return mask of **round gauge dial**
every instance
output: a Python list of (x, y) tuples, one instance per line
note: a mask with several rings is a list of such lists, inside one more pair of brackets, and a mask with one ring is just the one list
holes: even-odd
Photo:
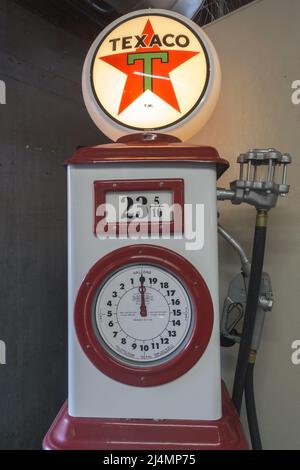
[(204, 280), (196, 268), (179, 254), (166, 248), (152, 245), (131, 245), (112, 251), (95, 263), (87, 274), (80, 287), (74, 307), (74, 319), (78, 340), (88, 359), (103, 373), (115, 380), (132, 386), (154, 386), (169, 382), (181, 376), (194, 366), (201, 357), (209, 343), (213, 326), (213, 308), (211, 296)]
[(172, 274), (161, 267), (143, 264), (136, 264), (125, 267), (113, 274), (100, 288), (96, 298), (94, 309), (94, 322), (96, 334), (103, 343), (112, 353), (117, 355), (119, 359), (139, 364), (155, 362), (162, 362), (169, 359), (172, 354), (177, 353), (183, 348), (191, 333), (193, 322), (193, 315), (191, 302), (186, 289), (180, 281)]

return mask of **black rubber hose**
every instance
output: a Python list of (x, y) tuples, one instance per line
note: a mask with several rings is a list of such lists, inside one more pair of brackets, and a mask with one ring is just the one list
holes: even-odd
[(255, 450), (262, 450), (262, 445), (259, 428), (257, 417), (255, 401), (254, 386), (254, 363), (249, 363), (248, 365), (245, 383), (245, 399), (247, 415), (248, 425), (250, 435), (251, 439), (252, 447)]
[(258, 304), (262, 274), (265, 247), (266, 233), (267, 214), (263, 212), (258, 212), (256, 222), (255, 232), (253, 246), (250, 277), (248, 288), (247, 302), (245, 312), (244, 321), (236, 369), (235, 373), (232, 399), (238, 413), (240, 414), (244, 388), (247, 371), (249, 356), (254, 328)]

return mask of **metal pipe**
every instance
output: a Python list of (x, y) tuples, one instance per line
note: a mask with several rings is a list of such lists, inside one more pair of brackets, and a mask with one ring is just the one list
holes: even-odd
[(251, 177), (251, 165), (252, 167), (251, 162), (251, 160), (248, 161), (247, 170), (247, 180), (250, 181)]
[(284, 185), (286, 184), (287, 170), (287, 164), (284, 164), (283, 173), (282, 180), (282, 184)]
[(242, 163), (240, 163), (240, 175), (239, 179), (242, 180), (243, 180), (243, 178), (244, 164)]
[(244, 250), (240, 244), (240, 243), (235, 240), (219, 223), (218, 226), (218, 232), (233, 248), (238, 254), (240, 258), (242, 266), (243, 271), (246, 276), (249, 277), (251, 268), (251, 265), (249, 260)]
[(257, 175), (257, 168), (258, 168), (256, 164), (254, 167), (253, 180), (256, 181)]
[(268, 166), (268, 170), (267, 181), (272, 181), (273, 164), (273, 163), (271, 159), (269, 159)]
[(224, 188), (217, 188), (217, 199), (220, 200), (232, 200), (235, 196), (235, 191), (231, 190), (228, 190)]

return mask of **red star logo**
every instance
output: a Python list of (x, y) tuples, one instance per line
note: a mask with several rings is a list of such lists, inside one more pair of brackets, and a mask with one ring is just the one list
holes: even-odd
[(118, 114), (125, 110), (128, 106), (147, 90), (151, 91), (180, 113), (180, 109), (174, 89), (169, 73), (180, 65), (200, 52), (196, 52), (179, 50), (163, 50), (156, 44), (149, 46), (154, 35), (154, 31), (150, 21), (148, 19), (142, 33), (144, 39), (143, 43), (148, 47), (139, 47), (133, 52), (124, 52), (99, 58), (127, 75), (126, 81), (118, 110)]

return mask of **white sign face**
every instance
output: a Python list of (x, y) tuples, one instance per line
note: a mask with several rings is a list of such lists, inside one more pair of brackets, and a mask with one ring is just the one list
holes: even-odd
[(125, 222), (136, 221), (141, 222), (145, 221), (160, 222), (170, 222), (172, 214), (171, 209), (173, 196), (171, 191), (159, 191), (157, 194), (150, 191), (132, 191), (130, 195), (117, 192), (107, 192), (106, 197), (106, 204), (110, 204), (115, 208), (116, 216), (117, 216), (116, 220), (111, 220), (108, 213), (106, 217), (106, 222)]
[(193, 118), (201, 116), (202, 126), (208, 118), (217, 100), (220, 86), (220, 77), (219, 64), (214, 48), (205, 34), (198, 26), (186, 18), (178, 14), (161, 10), (148, 10), (131, 13), (119, 19), (102, 32), (91, 47), (86, 60), (83, 73), (83, 94), (87, 108), (99, 128), (112, 139), (131, 132), (153, 130), (161, 132), (167, 132), (184, 127), (184, 133), (172, 132), (180, 137), (185, 137), (181, 134), (193, 133), (201, 127), (199, 120), (192, 125), (187, 123)]
[(176, 277), (159, 267), (144, 265), (131, 265), (117, 272), (106, 282), (100, 290), (95, 305), (94, 315), (95, 329), (100, 336), (100, 340), (106, 345), (113, 354), (117, 354), (120, 359), (139, 363), (160, 362), (170, 358), (170, 354), (178, 354), (184, 346), (193, 321), (191, 303), (187, 291)]

